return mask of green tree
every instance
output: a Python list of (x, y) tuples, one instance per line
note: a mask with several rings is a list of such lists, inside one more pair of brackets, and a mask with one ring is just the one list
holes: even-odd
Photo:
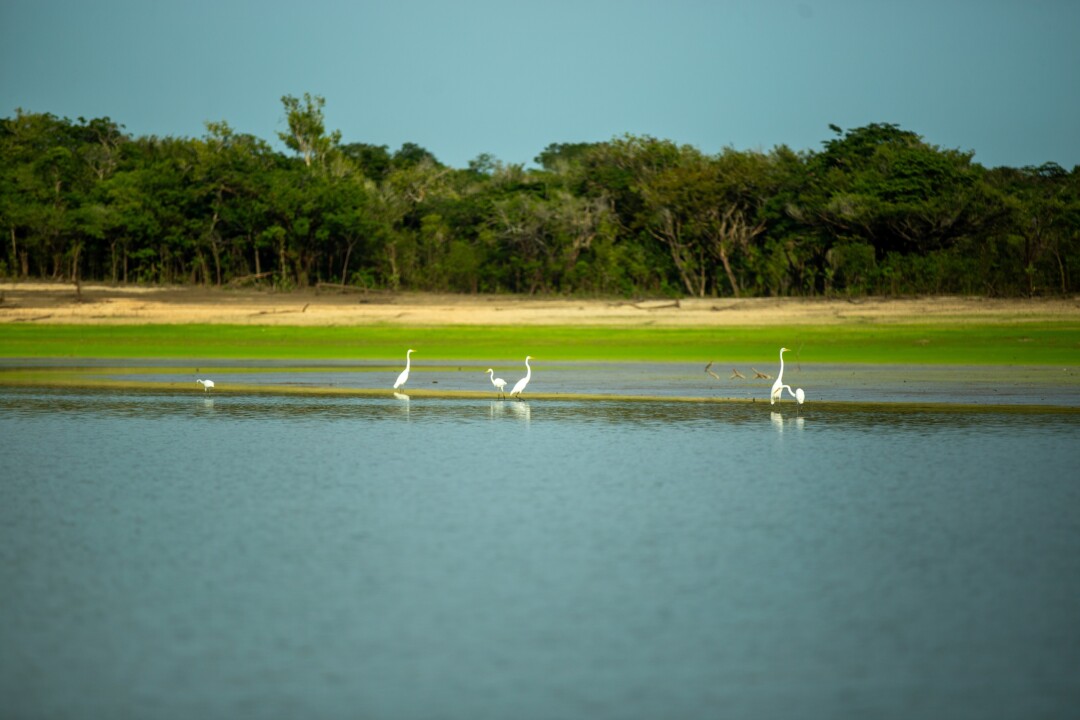
[(329, 235), (333, 241), (333, 256), (340, 261), (339, 280), (342, 287), (351, 281), (350, 268), (357, 266), (358, 260), (361, 269), (356, 275), (361, 278), (369, 277), (371, 268), (371, 257), (379, 240), (385, 235), (385, 228), (380, 221), (377, 190), (372, 182), (361, 178), (347, 178), (332, 186), (325, 217)]
[(708, 159), (694, 148), (684, 147), (679, 150), (679, 161), (654, 173), (642, 173), (637, 180), (637, 186), (645, 202), (646, 221), (645, 225), (652, 236), (667, 248), (686, 292), (692, 296), (704, 297), (712, 284), (714, 273), (712, 250), (706, 236), (706, 227), (712, 217), (715, 205), (719, 202), (714, 181), (715, 177)]
[[(32, 261), (37, 260), (41, 275), (51, 275), (55, 280), (62, 273), (64, 248), (63, 238), (68, 220), (66, 214), (78, 162), (69, 123), (49, 114), (27, 113), (19, 109), (15, 118), (4, 120), (1, 137), (4, 166), (3, 185), (7, 198), (2, 206), (11, 241), (12, 264), (17, 264), (23, 277), (29, 276)], [(46, 258), (51, 258), (51, 270), (46, 270)]]
[(1019, 269), (1021, 278), (1018, 284), (1029, 297), (1052, 288), (1066, 294), (1070, 287), (1071, 264), (1075, 257), (1080, 216), (1079, 167), (1069, 174), (1055, 162), (1015, 169), (1001, 167), (990, 174), (989, 183), (1002, 193), (1005, 220), (999, 226), (1006, 236), (1005, 246), (998, 253), (1014, 252), (1017, 258), (1010, 264)]
[(341, 151), (344, 156), (350, 159), (365, 177), (378, 184), (384, 181), (392, 166), (391, 156), (386, 145), (374, 145), (363, 143), (352, 143), (341, 146)]
[(341, 138), (340, 130), (327, 135), (323, 116), (324, 98), (305, 93), (302, 106), (299, 99), (290, 95), (283, 96), (281, 100), (285, 108), (288, 132), (281, 132), (277, 134), (288, 148), (299, 154), (308, 168), (316, 164), (325, 164), (332, 153), (336, 150)]
[(434, 167), (443, 167), (436, 157), (428, 150), (414, 143), (406, 142), (391, 156), (391, 165), (397, 169), (402, 169), (422, 165), (426, 165)]
[(75, 280), (92, 277), (121, 282), (243, 283), (273, 274), (278, 287), (289, 288), (328, 281), (400, 288), (474, 292), (779, 295), (829, 293), (974, 292), (1021, 295), (1074, 291), (1080, 279), (1080, 168), (1069, 172), (1056, 165), (985, 170), (966, 152), (941, 149), (897, 125), (877, 123), (844, 131), (836, 126), (820, 152), (794, 152), (782, 145), (767, 153), (726, 149), (714, 156), (668, 140), (628, 135), (597, 143), (555, 143), (544, 148), (532, 169), (481, 154), (460, 170), (443, 165), (429, 150), (410, 142), (391, 153), (385, 145), (346, 143), (325, 128), (321, 96), (283, 97), (288, 124), (281, 153), (255, 137), (235, 133), (225, 122), (209, 123), (202, 138), (130, 137), (109, 118), (71, 120), (21, 111), (0, 121), (0, 274)]
[(848, 131), (840, 137), (826, 142), (824, 152), (811, 163), (822, 181), (815, 189), (824, 196), (817, 198), (817, 216), (840, 234), (862, 238), (874, 246), (880, 256), (891, 251), (923, 252), (944, 247), (971, 229), (970, 209), (979, 174), (971, 162), (972, 154), (953, 150), (943, 150), (925, 143), (918, 135), (889, 124), (872, 124)]
[[(208, 248), (214, 264), (213, 282), (220, 286), (223, 281), (223, 259), (237, 239), (250, 238), (253, 234), (249, 221), (253, 213), (246, 206), (254, 203), (261, 190), (260, 182), (270, 166), (268, 146), (253, 136), (236, 134), (225, 121), (206, 123), (207, 133), (203, 139), (193, 143), (196, 155), (196, 165), (192, 180), (195, 202), (199, 207), (195, 221), (198, 227), (196, 254), (201, 264), (205, 265), (202, 247)], [(208, 280), (208, 273), (204, 272), (204, 280)]]

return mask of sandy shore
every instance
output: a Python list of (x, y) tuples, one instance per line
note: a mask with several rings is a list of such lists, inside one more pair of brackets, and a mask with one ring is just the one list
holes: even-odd
[(83, 285), (78, 296), (73, 285), (37, 283), (0, 283), (0, 322), (94, 324), (197, 323), (336, 326), (350, 326), (382, 323), (412, 325), (577, 325), (646, 327), (773, 325), (927, 322), (944, 320), (1001, 323), (1044, 321), (1080, 321), (1080, 298), (1014, 300), (956, 297), (845, 300), (756, 298), (752, 299), (718, 298), (644, 301), (546, 298), (541, 299), (496, 295), (461, 295), (342, 292), (331, 290), (278, 293), (266, 291), (172, 287), (156, 288)]

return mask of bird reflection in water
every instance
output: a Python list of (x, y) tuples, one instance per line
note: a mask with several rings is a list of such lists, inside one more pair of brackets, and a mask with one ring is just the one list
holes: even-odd
[[(784, 431), (785, 421), (783, 415), (779, 412), (773, 410), (770, 414), (770, 420), (772, 425), (777, 431), (782, 433)], [(789, 425), (793, 425), (795, 429), (801, 431), (804, 427), (804, 418), (796, 414), (796, 417), (787, 421)]]
[(398, 408), (402, 415), (408, 420), (410, 413), (410, 397), (406, 394), (394, 391), (393, 396), (399, 401)]
[(525, 401), (516, 401), (518, 402), (509, 403), (509, 408), (514, 415), (523, 420), (528, 424), (531, 417), (531, 409), (529, 403)]

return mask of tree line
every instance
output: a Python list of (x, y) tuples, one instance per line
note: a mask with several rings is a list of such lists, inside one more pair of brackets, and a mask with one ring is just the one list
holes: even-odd
[(895, 124), (879, 123), (846, 130), (834, 126), (819, 151), (795, 151), (783, 145), (766, 152), (725, 149), (715, 155), (655, 137), (626, 135), (604, 142), (550, 144), (529, 168), (480, 155), (464, 168), (447, 167), (423, 147), (408, 142), (393, 152), (383, 145), (343, 142), (340, 132), (326, 131), (321, 96), (282, 97), (288, 129), (280, 134), (286, 153), (223, 122), (208, 122), (203, 138), (134, 137), (109, 118), (71, 120), (22, 110), (0, 121), (0, 221), (7, 235), (0, 251), (0, 277), (124, 283), (257, 284), (283, 289), (330, 285), (366, 289), (647, 296), (842, 296), (952, 293), (994, 296), (1033, 296), (1074, 292), (1080, 279), (1080, 166), (1067, 171), (1052, 161), (1037, 167), (982, 167), (969, 152), (939, 148)]

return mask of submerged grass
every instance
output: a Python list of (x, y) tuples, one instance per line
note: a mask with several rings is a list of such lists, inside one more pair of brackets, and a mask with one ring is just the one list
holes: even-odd
[(1007, 325), (952, 322), (923, 324), (705, 328), (631, 328), (535, 326), (464, 326), (408, 327), (384, 325), (341, 327), (214, 325), (48, 325), (0, 324), (0, 358), (137, 358), (289, 360), (389, 359), (403, 357), (406, 348), (416, 348), (415, 357), (433, 360), (519, 361), (526, 354), (549, 361), (719, 361), (764, 362), (773, 359), (783, 344), (799, 362), (887, 363), (918, 364), (1080, 365), (1080, 322), (1044, 322)]

